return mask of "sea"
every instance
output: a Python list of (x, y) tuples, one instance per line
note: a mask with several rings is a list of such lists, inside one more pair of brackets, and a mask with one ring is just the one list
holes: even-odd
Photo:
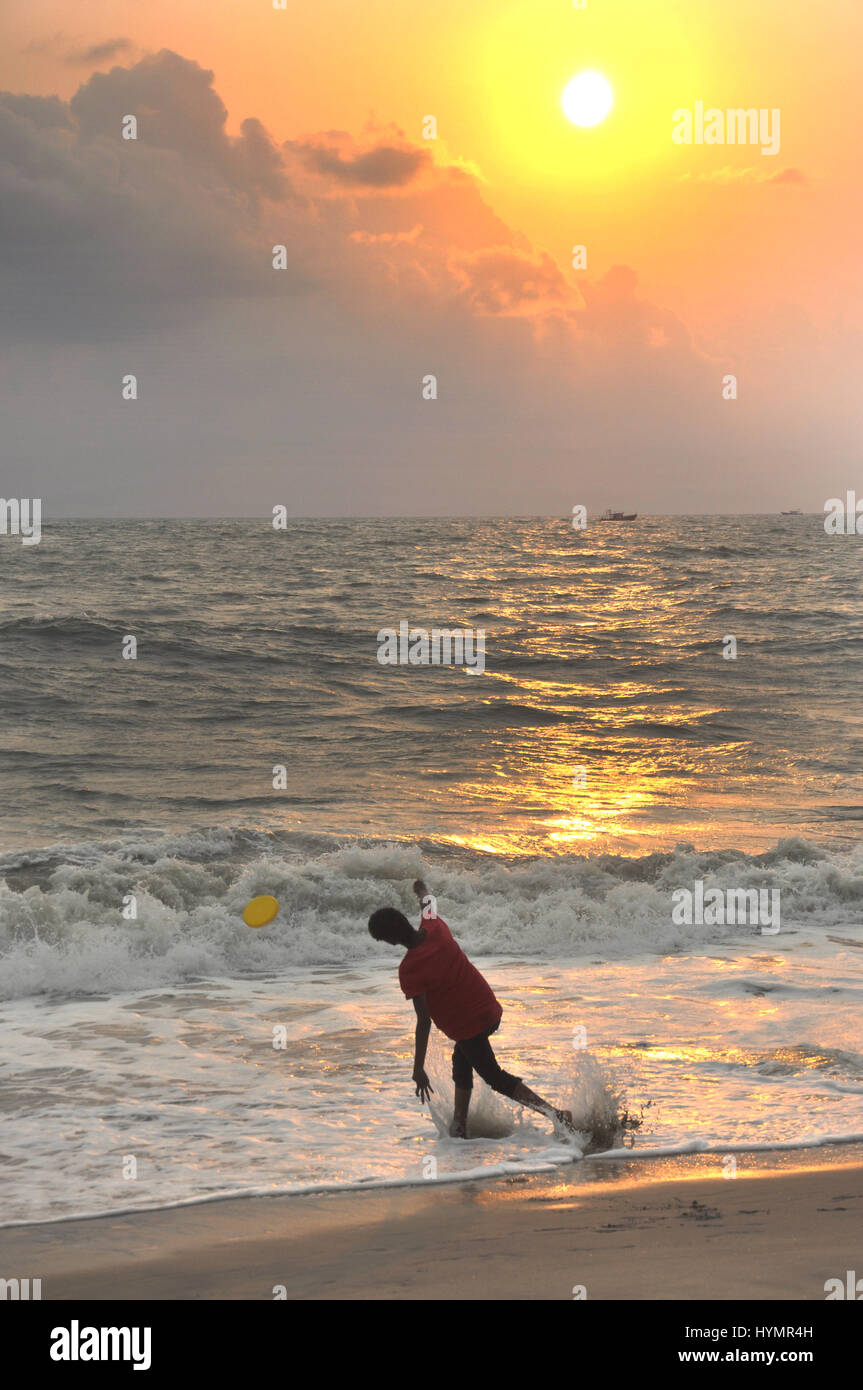
[[(649, 1165), (659, 1155), (702, 1153), (744, 1168), (761, 1151), (838, 1146), (863, 1139), (863, 541), (825, 534), (822, 516), (648, 517), (575, 529), (572, 517), (455, 519), (121, 520), (46, 522), (38, 545), (0, 535), (0, 1106), (0, 1224), (46, 1221), (272, 1192), (289, 1194), (566, 1171), (574, 1184), (603, 1164)], [(449, 1046), (434, 1033), (428, 1067), (435, 1093), (421, 1106), (411, 1081), (414, 1013), (397, 988), (398, 952), (369, 938), (368, 914), (390, 904), (419, 919), (410, 884), (419, 875), (505, 1008), (495, 1046), (503, 1066), (576, 1117), (575, 1137), (477, 1086), (469, 1143), (449, 1138)], [(481, 667), (381, 662), (381, 633), (401, 626), (483, 634)], [(775, 925), (729, 912), (682, 912), (679, 904), (754, 891), (782, 905)], [(256, 931), (242, 921), (245, 903), (266, 892), (281, 905), (274, 922)], [(609, 1114), (628, 1121), (610, 1139)]]

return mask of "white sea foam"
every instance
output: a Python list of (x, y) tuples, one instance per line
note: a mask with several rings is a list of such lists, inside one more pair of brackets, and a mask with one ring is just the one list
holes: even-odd
[[(620, 959), (645, 951), (668, 953), (758, 934), (756, 928), (675, 925), (671, 918), (673, 889), (702, 879), (707, 887), (780, 889), (783, 931), (840, 928), (863, 919), (863, 848), (824, 851), (801, 840), (789, 840), (766, 854), (699, 853), (688, 848), (636, 858), (592, 856), (502, 862), (492, 856), (428, 857), (410, 845), (352, 843), (316, 852), (246, 833), (218, 830), (182, 836), (149, 837), (0, 856), (0, 998), (39, 994), (103, 993), (181, 983), (193, 979), (232, 979), (311, 966), (349, 966), (380, 961), (381, 950), (364, 929), (370, 911), (386, 902), (415, 914), (410, 882), (419, 872), (433, 881), (441, 911), (473, 957), (508, 956), (514, 959)], [(275, 923), (260, 932), (243, 927), (242, 906), (257, 893), (272, 893), (282, 905)], [(129, 892), (137, 898), (137, 920), (124, 920), (120, 906)]]

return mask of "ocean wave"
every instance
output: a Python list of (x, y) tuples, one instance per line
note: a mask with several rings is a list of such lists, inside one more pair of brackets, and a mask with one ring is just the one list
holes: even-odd
[(110, 619), (81, 613), (61, 615), (48, 614), (13, 618), (0, 622), (0, 634), (34, 636), (49, 639), (55, 638), (79, 641), (114, 640), (124, 632), (123, 627)]
[(502, 698), (498, 700), (462, 700), (455, 709), (445, 704), (429, 702), (399, 705), (393, 704), (380, 705), (374, 712), (381, 719), (393, 720), (398, 718), (458, 729), (478, 724), (482, 726), (544, 726), (578, 722), (580, 716), (569, 711), (558, 711)]
[[(754, 927), (676, 925), (672, 919), (672, 892), (702, 879), (706, 888), (781, 889), (783, 929), (822, 929), (863, 921), (863, 846), (827, 851), (798, 838), (784, 841), (768, 852), (753, 855), (734, 850), (700, 851), (688, 846), (641, 856), (599, 855), (509, 860), (441, 845), (330, 840), (322, 836), (281, 836), (237, 828), (171, 836), (147, 834), (106, 842), (16, 852), (0, 856), (0, 996), (8, 998), (37, 994), (108, 994), (205, 978), (237, 978), (304, 967), (343, 966), (380, 961), (382, 948), (371, 940), (365, 927), (370, 912), (384, 903), (416, 915), (410, 883), (419, 874), (433, 886), (442, 913), (471, 955), (529, 959), (620, 958), (646, 952), (677, 952), (757, 933)], [(245, 928), (241, 914), (247, 900), (261, 893), (272, 893), (282, 905), (275, 923), (260, 932)], [(135, 896), (137, 915), (128, 921), (122, 914), (125, 898)]]

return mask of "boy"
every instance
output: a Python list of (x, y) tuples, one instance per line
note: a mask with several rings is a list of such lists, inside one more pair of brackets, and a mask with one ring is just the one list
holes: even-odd
[(452, 1137), (465, 1138), (474, 1071), (494, 1090), (530, 1108), (552, 1117), (568, 1129), (572, 1129), (572, 1112), (556, 1109), (499, 1066), (488, 1038), (500, 1025), (502, 1009), (486, 980), (467, 957), (452, 936), (446, 923), (436, 915), (436, 906), (424, 883), (418, 879), (412, 886), (422, 905), (421, 929), (415, 930), (403, 914), (394, 908), (380, 908), (369, 917), (368, 930), (375, 940), (407, 948), (399, 967), (399, 981), (406, 998), (413, 1001), (417, 1017), (413, 1080), (422, 1103), (434, 1092), (424, 1068), (430, 1027), (432, 1022), (454, 1042), (452, 1072), (455, 1089), (454, 1117), (449, 1132)]

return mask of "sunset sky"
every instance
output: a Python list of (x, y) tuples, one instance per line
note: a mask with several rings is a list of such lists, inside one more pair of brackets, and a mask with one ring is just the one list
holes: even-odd
[[(589, 0), (582, 11), (566, 0), (363, 0), (320, 0), (275, 11), (267, 0), (5, 0), (0, 21), (0, 233), (3, 300), (0, 395), (4, 419), (4, 495), (42, 496), (45, 515), (254, 515), (283, 502), (294, 515), (568, 514), (576, 503), (652, 512), (821, 511), (826, 499), (863, 484), (860, 473), (861, 367), (860, 53), (863, 49), (863, 6), (852, 0)], [(766, 156), (758, 145), (675, 145), (672, 112), (703, 105), (780, 110), (780, 151)], [(561, 107), (564, 86), (584, 69), (602, 73), (615, 93), (610, 116), (589, 130), (572, 126)], [(139, 400), (121, 400), (123, 374), (138, 375)], [(120, 139), (126, 113), (139, 118), (138, 141)], [(738, 375), (739, 399), (722, 399), (724, 374)], [(438, 377), (438, 400), (422, 400), (425, 375)], [(272, 269), (273, 245), (287, 246), (287, 270)], [(572, 268), (573, 245), (587, 246), (587, 269)], [(426, 117), (436, 118), (438, 139), (424, 139)]]

